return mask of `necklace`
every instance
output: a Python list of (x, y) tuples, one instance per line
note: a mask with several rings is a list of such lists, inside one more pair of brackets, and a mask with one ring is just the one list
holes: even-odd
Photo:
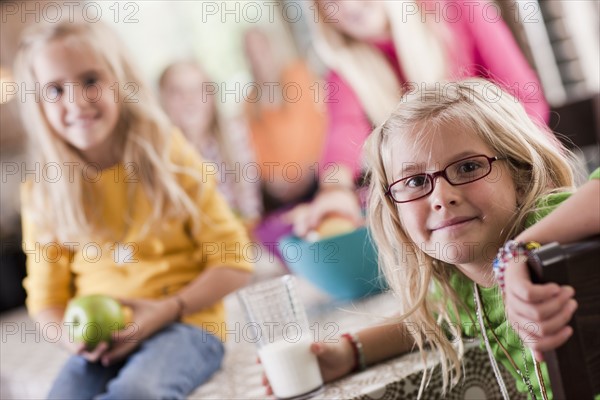
[[(525, 368), (525, 373), (524, 375), (499, 339), (492, 328), (482, 303), (478, 285), (474, 281), (473, 285), (474, 299), (476, 307), (476, 314), (489, 358), (495, 375), (504, 399), (509, 400), (508, 391), (500, 372), (498, 365), (491, 348), (485, 325), (486, 321), (494, 338), (514, 369), (524, 382), (533, 400), (537, 400), (531, 381), (528, 370), (524, 343), (521, 340), (521, 349), (523, 361)], [(538, 363), (532, 353), (532, 357), (537, 379), (540, 386), (541, 396), (543, 400), (547, 400), (547, 394), (540, 368)]]

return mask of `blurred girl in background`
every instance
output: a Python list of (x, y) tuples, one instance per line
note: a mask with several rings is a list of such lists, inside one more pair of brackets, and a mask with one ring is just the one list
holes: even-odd
[(230, 205), (244, 221), (253, 224), (260, 216), (262, 209), (260, 190), (260, 176), (256, 177), (254, 171), (259, 172), (257, 168), (252, 168), (253, 176), (247, 173), (249, 164), (254, 162), (254, 156), (246, 128), (242, 122), (229, 118), (226, 124), (219, 116), (217, 108), (217, 100), (212, 89), (220, 86), (211, 80), (195, 61), (173, 63), (163, 71), (159, 81), (161, 100), (164, 108), (174, 124), (181, 129), (186, 137), (206, 161), (213, 164), (215, 176), (220, 190)]

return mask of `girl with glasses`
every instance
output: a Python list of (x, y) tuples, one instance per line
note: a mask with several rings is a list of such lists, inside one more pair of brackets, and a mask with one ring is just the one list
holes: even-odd
[[(504, 398), (508, 398), (508, 390), (499, 373), (498, 364), (502, 364), (513, 376), (518, 390), (538, 399), (552, 397), (545, 365), (539, 365), (527, 347), (542, 351), (558, 347), (570, 337), (572, 329), (567, 325), (577, 307), (573, 289), (552, 284), (536, 285), (537, 301), (521, 304), (525, 315), (538, 313), (539, 317), (529, 319), (538, 329), (527, 330), (525, 326), (513, 326), (507, 321), (500, 288), (493, 271), (493, 263), (499, 249), (505, 242), (536, 222), (536, 212), (543, 203), (547, 212), (567, 197), (564, 192), (573, 190), (574, 180), (570, 151), (555, 144), (539, 125), (533, 122), (516, 99), (492, 83), (479, 79), (433, 86), (406, 94), (389, 118), (372, 133), (366, 145), (370, 186), (367, 217), (373, 238), (378, 247), (380, 265), (391, 288), (398, 299), (399, 315), (387, 324), (344, 335), (337, 344), (314, 343), (312, 350), (318, 355), (325, 380), (332, 380), (377, 362), (419, 348), (424, 358), (434, 358), (441, 363), (444, 392), (460, 383), (463, 337), (477, 337), (488, 352)], [(428, 380), (425, 372), (421, 386), (421, 394)], [(424, 352), (427, 346), (433, 353)]]

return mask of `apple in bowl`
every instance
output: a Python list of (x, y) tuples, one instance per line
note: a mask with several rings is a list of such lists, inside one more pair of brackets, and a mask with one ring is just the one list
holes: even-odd
[(110, 343), (112, 338), (112, 333), (125, 327), (125, 316), (123, 308), (120, 303), (109, 296), (96, 294), (78, 297), (73, 299), (68, 303), (64, 317), (64, 321), (69, 327), (69, 332), (73, 332), (73, 340), (84, 343), (88, 351), (92, 351), (99, 343), (104, 342)]

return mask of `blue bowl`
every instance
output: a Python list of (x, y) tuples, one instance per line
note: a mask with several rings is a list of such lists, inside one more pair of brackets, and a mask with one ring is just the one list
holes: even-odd
[(309, 242), (295, 236), (287, 236), (280, 241), (278, 247), (288, 267), (293, 273), (306, 279), (316, 286), (336, 299), (341, 300), (347, 300), (354, 299), (377, 293), (386, 288), (385, 279), (379, 274), (377, 259), (377, 253), (366, 228), (362, 227), (350, 233), (331, 237), (314, 242)]

